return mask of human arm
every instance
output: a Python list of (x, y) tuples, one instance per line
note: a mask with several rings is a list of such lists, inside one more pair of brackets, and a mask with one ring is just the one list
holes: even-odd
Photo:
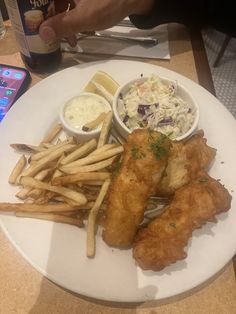
[(100, 1), (94, 0), (76, 0), (74, 8), (68, 12), (65, 11), (49, 19), (43, 23), (40, 28), (40, 34), (43, 39), (48, 41), (65, 37), (70, 37), (79, 32), (89, 32), (108, 28), (118, 23), (125, 17), (129, 15), (145, 15), (150, 12), (154, 4), (154, 0), (104, 0)]
[[(103, 0), (99, 1), (95, 0), (74, 0), (75, 6), (71, 11), (67, 12), (64, 6), (64, 12), (49, 19), (43, 23), (40, 28), (40, 35), (45, 40), (53, 40), (57, 38), (67, 37), (71, 38), (75, 33), (82, 32), (89, 32), (108, 28), (116, 24), (125, 17), (129, 16), (134, 25), (139, 28), (146, 28), (148, 29), (161, 24), (175, 22), (187, 25), (187, 26), (200, 28), (206, 25), (212, 26), (221, 31), (236, 36), (236, 26), (234, 14), (233, 1), (229, 0), (199, 0), (195, 1), (183, 0), (180, 1), (172, 0)], [(60, 0), (60, 4), (65, 2)]]

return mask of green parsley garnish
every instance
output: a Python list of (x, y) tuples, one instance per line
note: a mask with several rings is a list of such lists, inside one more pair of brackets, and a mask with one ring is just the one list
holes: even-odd
[(151, 141), (149, 140), (154, 140), (153, 136), (154, 130), (150, 128), (147, 129), (149, 134), (149, 139), (147, 140)]
[(132, 146), (131, 152), (132, 158), (135, 159), (141, 159), (145, 157), (146, 156), (144, 152), (142, 152), (140, 148), (135, 146), (133, 148)]
[(151, 150), (154, 154), (156, 158), (156, 159), (160, 160), (164, 157), (165, 157), (167, 152), (166, 149), (157, 142), (155, 143), (150, 143), (150, 148)]
[(168, 139), (164, 134), (160, 134), (157, 139), (156, 137), (155, 139), (155, 131), (149, 128), (148, 130), (149, 134), (149, 136), (148, 140), (150, 149), (153, 153), (155, 155), (156, 159), (160, 160), (168, 154), (169, 148), (171, 144), (170, 143), (168, 140)]
[[(163, 135), (162, 135), (156, 140), (155, 140), (149, 144), (151, 150), (157, 159), (160, 160), (164, 157), (165, 157), (167, 153), (167, 149), (164, 146), (164, 142), (166, 141), (166, 137)], [(151, 135), (151, 139), (153, 140), (153, 138)]]

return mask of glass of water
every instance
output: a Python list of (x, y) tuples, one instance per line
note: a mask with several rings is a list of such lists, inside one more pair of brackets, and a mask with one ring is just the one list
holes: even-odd
[(6, 30), (4, 25), (2, 15), (0, 10), (0, 39), (2, 39), (4, 37)]

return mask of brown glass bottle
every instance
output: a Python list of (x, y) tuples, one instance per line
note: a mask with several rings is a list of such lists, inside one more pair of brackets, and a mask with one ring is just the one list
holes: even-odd
[(61, 62), (62, 56), (60, 48), (59, 48), (55, 51), (50, 53), (42, 54), (37, 54), (31, 53), (31, 55), (27, 56), (21, 53), (21, 57), (26, 67), (33, 71), (33, 72), (42, 73), (49, 73), (54, 71), (57, 69)]
[(18, 43), (21, 56), (26, 66), (34, 72), (47, 73), (55, 71), (58, 67), (61, 61), (61, 57), (60, 42), (53, 42), (47, 43), (43, 41), (39, 35), (39, 28), (41, 24), (44, 21), (55, 13), (54, 0), (5, 0), (8, 9), (8, 13), (12, 23), (15, 33), (16, 39)]

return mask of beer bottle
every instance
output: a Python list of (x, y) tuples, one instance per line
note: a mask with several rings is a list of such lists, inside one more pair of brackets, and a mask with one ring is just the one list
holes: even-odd
[(53, 0), (5, 0), (7, 6), (8, 14), (15, 32), (16, 39), (20, 50), (21, 56), (26, 66), (33, 71), (41, 73), (46, 73), (54, 71), (59, 65), (61, 61), (61, 57), (60, 42), (53, 42), (47, 43), (43, 41), (39, 35), (39, 27), (42, 22), (51, 16), (55, 14), (55, 6)]

